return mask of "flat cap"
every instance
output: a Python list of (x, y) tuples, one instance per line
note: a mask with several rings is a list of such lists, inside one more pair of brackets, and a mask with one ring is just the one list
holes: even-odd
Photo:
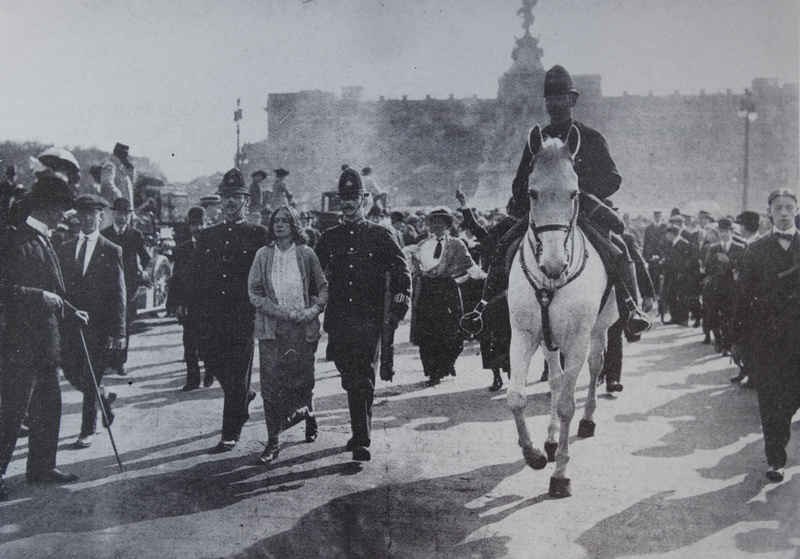
[(92, 194), (84, 194), (75, 198), (75, 209), (78, 210), (90, 211), (95, 210), (101, 210), (109, 207), (109, 203), (102, 197)]

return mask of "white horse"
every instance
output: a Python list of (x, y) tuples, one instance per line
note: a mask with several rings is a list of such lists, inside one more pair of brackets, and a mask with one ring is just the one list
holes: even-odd
[[(565, 474), (569, 453), (569, 427), (575, 411), (574, 393), (578, 376), (588, 355), (590, 380), (583, 418), (579, 424), (578, 437), (594, 436), (593, 414), (596, 407), (596, 386), (607, 341), (607, 330), (618, 318), (615, 296), (600, 257), (577, 226), (578, 206), (578, 179), (573, 167), (574, 157), (580, 147), (580, 132), (573, 126), (565, 143), (556, 138), (544, 139), (537, 125), (531, 132), (529, 142), (535, 163), (528, 182), (531, 205), (526, 235), (513, 259), (509, 277), (508, 300), (512, 333), (510, 352), (511, 382), (507, 395), (507, 402), (514, 416), (524, 459), (534, 469), (542, 469), (548, 461), (556, 461), (556, 467), (550, 481), (549, 495), (553, 497), (566, 497), (571, 494), (570, 481)], [(551, 394), (551, 416), (545, 448), (548, 457), (532, 445), (525, 419), (527, 373), (532, 357), (541, 344), (549, 367), (549, 383)]]

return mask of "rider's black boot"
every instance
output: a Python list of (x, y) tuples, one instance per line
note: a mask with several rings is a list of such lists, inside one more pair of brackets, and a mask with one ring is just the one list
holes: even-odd
[(636, 276), (634, 263), (629, 261), (616, 263), (617, 279), (615, 283), (615, 292), (620, 316), (623, 320), (625, 334), (629, 341), (635, 341), (639, 339), (640, 335), (651, 327), (651, 321), (649, 316), (638, 308)]

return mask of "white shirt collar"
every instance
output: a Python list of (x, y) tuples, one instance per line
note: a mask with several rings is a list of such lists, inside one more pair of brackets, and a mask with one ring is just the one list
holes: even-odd
[(27, 224), (32, 227), (45, 237), (49, 238), (51, 233), (51, 232), (47, 225), (40, 221), (30, 216), (25, 219)]
[(79, 245), (83, 240), (85, 238), (89, 238), (87, 239), (91, 242), (96, 242), (100, 235), (100, 233), (99, 229), (97, 229), (91, 233), (87, 235), (82, 232), (84, 231), (79, 231)]

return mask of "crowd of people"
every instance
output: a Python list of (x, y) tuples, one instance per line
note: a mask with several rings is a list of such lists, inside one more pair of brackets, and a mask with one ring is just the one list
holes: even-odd
[[(524, 148), (505, 213), (473, 210), (460, 190), (455, 193), (457, 212), (443, 206), (424, 212), (389, 211), (387, 198), (377, 187), (370, 171), (343, 166), (337, 186), (340, 222), (320, 232), (311, 214), (298, 212), (279, 168), (271, 191), (260, 186), (268, 173), (256, 170), (248, 187), (239, 168), (226, 172), (216, 192), (188, 211), (185, 231), (172, 255), (174, 266), (169, 306), (182, 325), (187, 374), (184, 392), (219, 383), (224, 396), (221, 435), (214, 452), (227, 452), (236, 448), (256, 393), (250, 380), (256, 346), (268, 442), (258, 460), (268, 465), (279, 456), (281, 432), (304, 422), (307, 443), (319, 437), (313, 401), (315, 357), (323, 331), (327, 334), (326, 358), (334, 363), (347, 396), (352, 436), (345, 445), (355, 461), (370, 461), (372, 409), (376, 379), (391, 380), (394, 375), (393, 349), (395, 330), (411, 309), (411, 341), (418, 346), (426, 385), (434, 386), (455, 372), (466, 338), (479, 341), (483, 368), (493, 372), (491, 391), (499, 390), (509, 369), (509, 310), (504, 296), (508, 283), (506, 264), (528, 227), (537, 199), (528, 182), (536, 164), (531, 138)], [(574, 165), (578, 186), (574, 219), (603, 262), (616, 297), (619, 319), (610, 331), (603, 375), (608, 392), (621, 392), (622, 338), (635, 343), (650, 327), (654, 301), (663, 320), (680, 326), (701, 325), (719, 353), (732, 356), (743, 369), (734, 380), (755, 385), (764, 431), (769, 480), (782, 481), (791, 418), (800, 406), (800, 237), (797, 232), (797, 194), (781, 188), (768, 196), (768, 227), (754, 211), (716, 219), (708, 212), (686, 217), (676, 208), (666, 223), (658, 210), (647, 228), (629, 227), (609, 199), (620, 187), (621, 180), (602, 134), (572, 119), (578, 96), (567, 70), (557, 65), (547, 72), (543, 97), (552, 122), (543, 132), (568, 144), (576, 139)], [(76, 163), (61, 150), (40, 158), (47, 168), (23, 197), (1, 185), (9, 210), (1, 215), (4, 231), (0, 251), (1, 353), (0, 402), (0, 500), (9, 497), (3, 478), (24, 424), (30, 441), (26, 476), (29, 483), (69, 483), (77, 478), (55, 467), (61, 412), (59, 369), (84, 396), (81, 429), (75, 447), (90, 447), (99, 407), (105, 427), (112, 425), (114, 395), (102, 389), (103, 374), (124, 374), (132, 318), (132, 290), (148, 278), (142, 274), (149, 258), (140, 234), (130, 223), (136, 209), (124, 145), (100, 169), (98, 187), (83, 193), (74, 192)], [(74, 229), (54, 236), (68, 211), (74, 211)], [(114, 185), (112, 202), (102, 195)]]

